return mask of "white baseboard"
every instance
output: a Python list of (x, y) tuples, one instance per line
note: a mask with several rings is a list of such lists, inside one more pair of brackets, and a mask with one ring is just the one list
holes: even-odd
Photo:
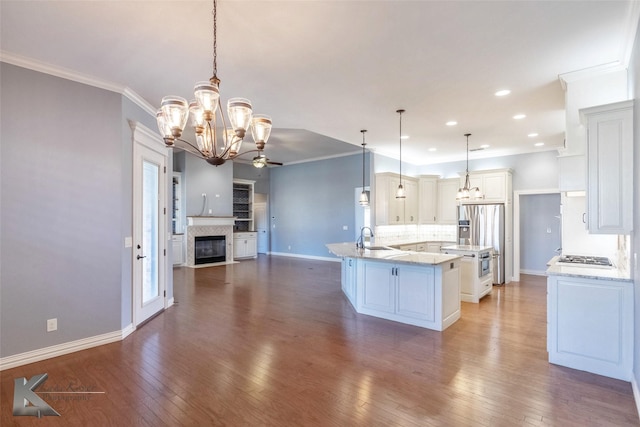
[(173, 297), (172, 297), (167, 301), (167, 305), (166, 308), (168, 308), (175, 304), (174, 303), (175, 301)]
[(0, 358), (0, 371), (28, 364), (63, 355), (119, 341), (123, 339), (135, 330), (132, 324), (121, 330), (56, 345), (22, 353), (2, 358)]
[(640, 391), (638, 383), (636, 381), (636, 376), (634, 371), (632, 375), (631, 383), (635, 402), (637, 411), (640, 418)]
[(341, 258), (331, 257), (324, 257), (308, 255), (288, 253), (274, 252), (270, 252), (270, 255), (276, 256), (280, 256), (306, 259), (326, 261), (337, 262), (341, 262)]
[(520, 274), (534, 275), (541, 276), (546, 276), (546, 271), (544, 270), (531, 270), (521, 269), (520, 272)]
[(121, 339), (123, 340), (137, 329), (136, 328), (132, 323), (123, 328), (121, 332), (122, 332)]

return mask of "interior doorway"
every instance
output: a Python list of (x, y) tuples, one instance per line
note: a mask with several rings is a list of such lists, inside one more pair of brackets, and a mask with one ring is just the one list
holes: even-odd
[(561, 202), (559, 190), (554, 189), (548, 190), (534, 190), (514, 192), (514, 216), (513, 232), (514, 236), (513, 281), (519, 281), (521, 273), (527, 274), (544, 275), (546, 271), (546, 264), (557, 252), (561, 245), (561, 225), (560, 208)]
[(254, 218), (256, 226), (257, 238), (257, 252), (263, 254), (269, 254), (269, 228), (268, 223), (267, 202), (259, 202), (254, 204)]

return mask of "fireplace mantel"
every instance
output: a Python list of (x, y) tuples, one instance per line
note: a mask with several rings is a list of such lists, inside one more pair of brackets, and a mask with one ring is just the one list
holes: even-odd
[(233, 226), (235, 221), (236, 217), (230, 216), (188, 216), (187, 219), (187, 224), (190, 226)]

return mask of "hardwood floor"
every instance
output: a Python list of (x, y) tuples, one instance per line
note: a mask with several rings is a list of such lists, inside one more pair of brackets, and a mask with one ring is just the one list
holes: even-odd
[[(265, 256), (233, 265), (199, 269), (181, 268), (173, 270), (176, 305), (146, 324), (123, 341), (1, 372), (1, 426), (13, 426), (348, 426), (638, 426), (639, 421), (629, 383), (549, 364), (546, 351), (546, 278), (522, 275), (522, 280), (497, 288), (479, 304), (463, 303), (462, 319), (442, 333), (357, 314), (340, 291), (340, 267), (338, 263)], [(36, 391), (62, 416), (41, 418), (12, 416), (13, 379), (47, 372), (48, 380)], [(42, 390), (67, 390), (70, 385), (73, 390), (103, 392), (91, 394), (47, 394)]]

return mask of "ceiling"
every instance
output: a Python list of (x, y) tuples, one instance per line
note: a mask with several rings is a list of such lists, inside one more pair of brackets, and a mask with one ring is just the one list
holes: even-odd
[[(465, 133), (472, 133), (468, 143), (472, 151), (487, 143), (488, 148), (470, 153), (470, 159), (561, 148), (564, 140), (564, 91), (557, 76), (594, 67), (626, 67), (639, 18), (638, 2), (628, 1), (268, 1), (220, 0), (218, 7), (218, 67), (222, 100), (239, 96), (252, 100), (255, 113), (271, 114), (275, 126), (265, 152), (270, 159), (288, 164), (361, 151), (362, 129), (366, 129), (367, 148), (396, 159), (399, 155), (399, 123), (397, 109), (404, 108), (402, 132), (410, 137), (402, 142), (402, 160), (417, 165), (465, 159)], [(191, 100), (194, 83), (212, 77), (212, 3), (208, 1), (0, 1), (2, 60), (35, 64), (131, 89), (156, 109), (164, 95), (178, 95)], [(511, 89), (509, 96), (495, 97), (496, 90)], [(522, 121), (511, 118), (520, 112), (527, 115)], [(458, 122), (457, 126), (445, 126), (450, 119)]]

